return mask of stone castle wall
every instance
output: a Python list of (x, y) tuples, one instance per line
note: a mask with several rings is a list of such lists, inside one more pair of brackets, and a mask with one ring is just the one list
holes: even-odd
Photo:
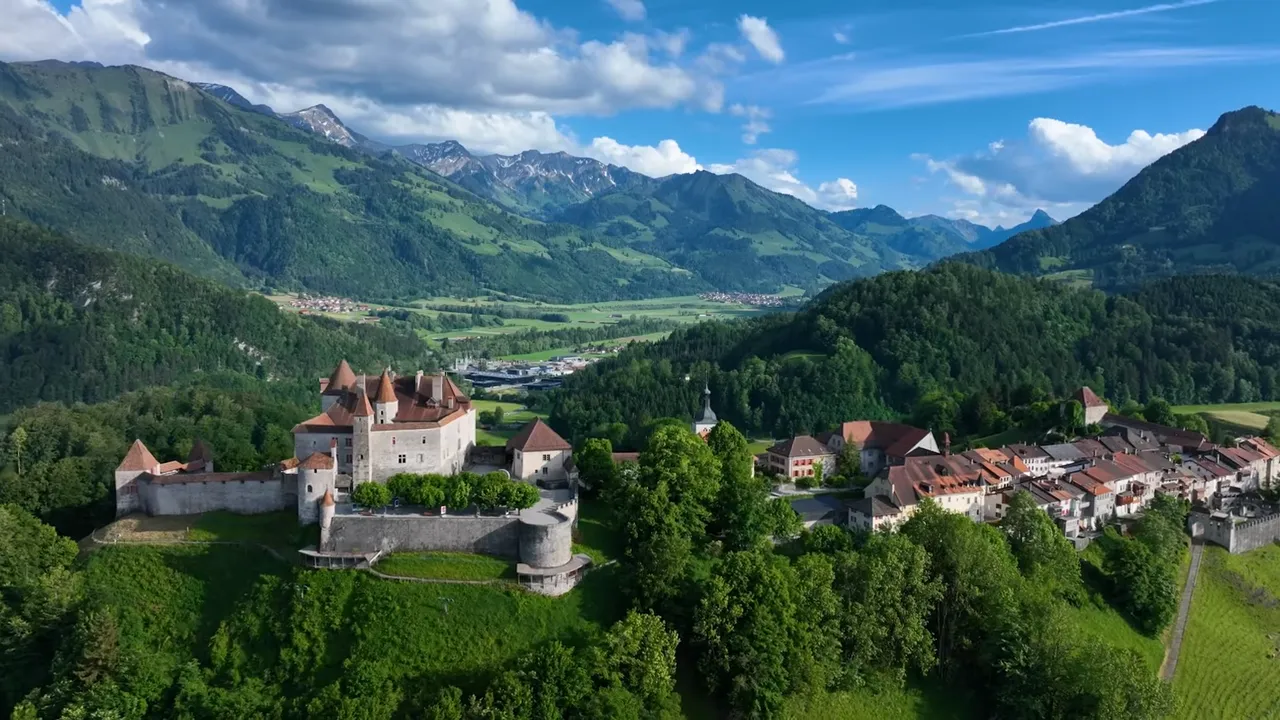
[(141, 508), (150, 515), (183, 515), (217, 511), (226, 511), (243, 514), (259, 514), (292, 508), (296, 500), (296, 488), (292, 488), (293, 478), (288, 476), (283, 484), (280, 479), (206, 482), (162, 483), (142, 483), (139, 488)]
[(471, 552), (513, 559), (519, 559), (519, 516), (494, 517), (456, 516), (431, 517), (418, 515), (378, 515), (338, 514), (333, 518), (330, 528), (328, 546), (320, 548), (325, 551), (347, 553), (426, 551)]
[(1280, 513), (1236, 523), (1232, 518), (1214, 518), (1207, 513), (1193, 511), (1187, 520), (1194, 537), (1222, 546), (1232, 553), (1243, 553), (1263, 547), (1280, 539)]

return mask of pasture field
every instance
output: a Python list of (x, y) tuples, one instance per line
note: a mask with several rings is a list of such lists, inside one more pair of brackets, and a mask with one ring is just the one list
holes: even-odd
[(1174, 412), (1181, 414), (1202, 414), (1227, 424), (1251, 430), (1263, 431), (1272, 414), (1280, 413), (1280, 402), (1264, 402), (1204, 405), (1187, 405), (1173, 407)]
[(1172, 687), (1178, 699), (1178, 718), (1193, 719), (1280, 718), (1280, 546), (1273, 545), (1235, 556), (1216, 546), (1206, 546)]
[(808, 699), (794, 699), (788, 702), (784, 710), (786, 720), (968, 720), (979, 716), (969, 700), (939, 686), (923, 683), (913, 683), (902, 689), (887, 688), (876, 691), (861, 689), (820, 694)]
[(476, 433), (477, 444), (488, 446), (496, 446), (503, 445), (518, 432), (522, 426), (537, 417), (541, 417), (545, 419), (545, 415), (528, 410), (525, 406), (517, 402), (512, 402), (488, 400), (474, 400), (473, 405), (478, 412), (492, 411), (500, 406), (504, 413), (503, 423), (501, 427), (486, 429), (477, 426)]

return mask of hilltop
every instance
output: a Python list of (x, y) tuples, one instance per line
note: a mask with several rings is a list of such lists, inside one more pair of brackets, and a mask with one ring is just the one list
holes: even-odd
[(1256, 106), (1224, 114), (1201, 138), (1157, 160), (1101, 203), (1060, 225), (1021, 234), (992, 249), (961, 258), (965, 261), (1009, 272), (1091, 280), (1098, 288), (1128, 288), (1150, 277), (1209, 272), (1231, 272), (1271, 276), (1280, 270), (1280, 129), (1280, 115)]

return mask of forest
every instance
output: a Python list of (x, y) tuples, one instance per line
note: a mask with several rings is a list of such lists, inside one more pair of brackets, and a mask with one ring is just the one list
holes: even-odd
[(264, 378), (311, 381), (326, 375), (343, 358), (367, 372), (390, 366), (403, 371), (434, 368), (439, 360), (414, 333), (283, 313), (271, 301), (204, 280), (165, 263), (79, 245), (53, 233), (10, 219), (0, 219), (0, 251), (6, 259), (0, 267), (0, 414), (41, 401), (100, 403), (132, 390), (165, 385), (211, 372), (234, 371)]
[(546, 400), (553, 426), (568, 437), (607, 436), (610, 425), (641, 426), (657, 417), (692, 417), (700, 406), (703, 383), (710, 384), (715, 411), (750, 435), (786, 436), (825, 430), (844, 420), (912, 417), (925, 405), (945, 405), (932, 429), (985, 435), (1005, 429), (962, 424), (965, 407), (1010, 409), (1048, 397), (1067, 397), (1084, 384), (1118, 405), (1160, 398), (1174, 404), (1260, 401), (1280, 398), (1280, 286), (1272, 281), (1234, 276), (1190, 276), (1161, 279), (1123, 296), (1070, 288), (1054, 282), (1015, 277), (960, 264), (946, 264), (918, 272), (898, 272), (832, 286), (801, 312), (733, 322), (710, 322), (675, 331), (665, 341), (631, 348), (572, 377)]

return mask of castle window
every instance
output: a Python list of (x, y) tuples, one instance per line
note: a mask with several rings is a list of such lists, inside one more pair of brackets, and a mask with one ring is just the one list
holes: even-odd
[(344, 446), (347, 447), (351, 447), (352, 445), (352, 439), (347, 437), (344, 441)]
[(544, 454), (542, 459), (544, 460), (542, 461), (550, 461), (551, 459), (551, 455), (549, 454)]
[(422, 438), (422, 444), (427, 444), (427, 439), (425, 435)]
[(398, 463), (401, 464), (405, 464), (406, 462), (406, 455), (402, 454), (401, 453), (398, 457)]
[(311, 493), (313, 492), (313, 488), (312, 485), (308, 485), (307, 488), (307, 493)]
[(424, 459), (424, 455), (420, 454), (418, 456), (418, 463), (423, 463)]
[(345, 457), (345, 463), (350, 464), (352, 461), (352, 456), (348, 453)]
[(391, 439), (391, 443), (393, 446), (396, 445), (396, 438), (394, 435)]

